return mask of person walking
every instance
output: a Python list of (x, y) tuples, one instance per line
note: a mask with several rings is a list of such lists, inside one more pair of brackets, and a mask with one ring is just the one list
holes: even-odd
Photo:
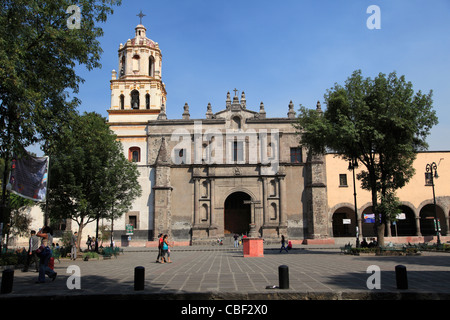
[(52, 230), (50, 227), (46, 226), (44, 226), (44, 227), (40, 229), (36, 235), (38, 237), (42, 238), (41, 241), (41, 246), (42, 246), (45, 239), (46, 239), (49, 246), (53, 243), (53, 239)]
[(72, 235), (70, 243), (71, 247), (71, 258), (72, 260), (76, 260), (77, 256), (77, 232), (73, 232), (75, 233)]
[[(158, 237), (158, 255), (156, 261), (157, 263), (162, 262), (162, 248), (163, 238), (163, 234), (159, 234)], [(161, 258), (161, 262), (160, 260)]]
[(235, 233), (234, 236), (234, 247), (239, 247), (239, 235)]
[(288, 252), (288, 250), (286, 246), (286, 241), (284, 235), (282, 235), (281, 244), (280, 253), (281, 253), (283, 249), (287, 252)]
[(50, 246), (53, 242), (52, 228), (45, 226), (40, 229), (36, 235), (37, 236), (42, 238), (41, 242), (41, 246), (35, 251), (40, 260), (39, 263), (39, 274), (37, 283), (45, 283), (45, 275), (47, 275), (54, 281), (57, 275), (57, 273), (49, 267), (49, 262), (52, 257), (52, 251), (50, 248)]
[[(164, 235), (162, 245), (162, 257), (164, 260), (165, 261), (160, 263), (166, 263), (164, 262), (171, 263), (170, 256), (170, 245), (168, 241), (168, 235)], [(165, 257), (167, 253), (168, 258), (166, 262), (166, 260)]]
[(36, 252), (39, 247), (39, 239), (36, 235), (36, 231), (32, 230), (30, 234), (29, 245), (28, 253), (27, 255), (27, 259), (24, 267), (23, 272), (27, 272), (29, 268), (31, 261), (33, 261), (35, 265), (36, 272), (39, 272), (39, 263), (38, 258)]
[(90, 235), (88, 235), (86, 243), (87, 247), (87, 250), (92, 250), (92, 237), (91, 239)]
[(57, 273), (49, 267), (49, 263), (50, 259), (52, 256), (52, 252), (49, 246), (48, 247), (48, 242), (47, 238), (42, 240), (42, 245), (38, 248), (37, 253), (40, 259), (39, 268), (39, 272), (38, 281), (35, 282), (38, 283), (45, 283), (45, 276), (47, 275), (54, 281), (57, 275)]

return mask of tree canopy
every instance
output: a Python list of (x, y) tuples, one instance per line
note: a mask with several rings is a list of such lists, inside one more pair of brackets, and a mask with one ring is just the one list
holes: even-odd
[(387, 216), (385, 208), (389, 208), (388, 204), (378, 207), (378, 198), (382, 201), (391, 201), (396, 190), (403, 187), (414, 174), (413, 162), (417, 152), (428, 148), (426, 141), (431, 129), (439, 121), (433, 108), (432, 91), (425, 95), (420, 91), (414, 92), (412, 82), (407, 82), (404, 76), (398, 77), (395, 71), (387, 75), (381, 73), (373, 79), (363, 77), (361, 70), (356, 70), (346, 81), (344, 85), (335, 84), (324, 96), (327, 107), (325, 111), (307, 109), (301, 105), (297, 128), (301, 135), (301, 141), (312, 153), (321, 154), (327, 152), (335, 152), (346, 160), (358, 161), (364, 165), (364, 169), (358, 176), (363, 188), (372, 191), (372, 207), (375, 213), (378, 232), (378, 242), (383, 244), (384, 229)]
[[(76, 95), (83, 80), (75, 71), (75, 65), (84, 66), (89, 70), (100, 67), (99, 61), (102, 50), (98, 38), (104, 33), (97, 24), (106, 21), (108, 15), (113, 13), (113, 6), (120, 5), (121, 0), (77, 0), (75, 7), (79, 9), (80, 21), (80, 28), (72, 28), (68, 21), (73, 13), (66, 10), (75, 3), (70, 0), (3, 0), (0, 5), (0, 158), (5, 159), (6, 167), (3, 180), (7, 181), (11, 154), (22, 155), (24, 148), (39, 142), (45, 147), (50, 141), (58, 138), (61, 127), (75, 112), (80, 102)], [(0, 222), (3, 221), (3, 213), (6, 203), (6, 192), (4, 183), (0, 217)], [(46, 153), (50, 153), (48, 148), (44, 148)]]
[(123, 154), (121, 145), (106, 123), (106, 119), (95, 113), (87, 113), (76, 117), (62, 129), (60, 138), (51, 146), (54, 152), (50, 159), (50, 166), (48, 204), (50, 220), (57, 221), (70, 218), (78, 224), (79, 239), (85, 225), (97, 219), (105, 217), (118, 217), (131, 208), (133, 200), (141, 194), (141, 188), (137, 180), (139, 176), (136, 165), (128, 161)]
[(77, 6), (80, 10), (81, 23), (79, 29), (69, 29), (67, 21), (71, 14), (65, 12), (74, 1), (64, 0), (4, 0), (0, 7), (0, 79), (0, 150), (2, 158), (6, 151), (20, 152), (22, 148), (43, 140), (51, 139), (68, 116), (81, 103), (74, 94), (78, 92), (79, 84), (84, 81), (75, 71), (75, 65), (83, 65), (89, 70), (100, 67), (99, 59), (102, 51), (98, 39), (104, 32), (95, 23), (105, 22), (108, 14), (114, 13), (112, 7), (121, 2), (116, 0), (87, 0), (77, 1)]

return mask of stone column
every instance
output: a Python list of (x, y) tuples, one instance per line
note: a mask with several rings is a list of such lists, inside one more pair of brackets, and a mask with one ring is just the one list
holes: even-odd
[(210, 194), (209, 192), (210, 198), (210, 225), (213, 226), (215, 225), (215, 220), (216, 218), (214, 214), (213, 213), (215, 195), (214, 184), (215, 186), (215, 181), (214, 179), (210, 179), (209, 188), (210, 186)]
[(362, 223), (361, 214), (363, 214), (358, 211), (357, 221), (359, 236), (358, 238), (361, 239), (363, 235), (362, 232)]
[(268, 223), (269, 222), (267, 204), (267, 179), (266, 177), (262, 177), (261, 180), (261, 188), (262, 190), (261, 195), (262, 199), (263, 217), (263, 223), (264, 225)]
[(280, 177), (279, 180), (279, 195), (280, 201), (279, 216), (279, 220), (280, 226), (286, 227), (287, 213), (287, 202), (285, 181), (285, 177)]
[[(447, 218), (446, 220), (444, 217), (444, 221), (445, 220), (447, 224), (446, 229), (446, 234), (447, 236), (450, 235), (450, 229), (449, 231), (450, 223), (450, 214)], [(445, 218), (445, 213), (444, 216)]]
[(256, 230), (255, 215), (255, 205), (256, 203), (260, 203), (260, 201), (247, 200), (243, 202), (245, 203), (243, 204), (249, 204), (251, 209), (251, 221), (250, 225), (249, 238), (257, 238), (258, 236), (258, 231)]
[(420, 223), (420, 215), (415, 217), (416, 223), (416, 236), (422, 236), (421, 232)]
[(159, 151), (154, 165), (155, 167), (155, 184), (153, 188), (154, 196), (154, 233), (153, 235), (155, 241), (159, 233), (169, 234), (171, 237), (171, 194), (172, 188), (170, 184), (170, 162), (166, 147), (165, 138), (162, 137)]
[(218, 225), (217, 222), (217, 218), (215, 210), (215, 179), (211, 177), (210, 182), (210, 226), (209, 228), (210, 236), (217, 236)]
[(307, 225), (308, 225), (307, 236), (310, 239), (323, 239), (329, 237), (329, 224), (328, 213), (325, 166), (325, 157), (322, 155), (309, 155), (306, 165), (305, 186), (305, 190), (307, 197), (306, 205)]
[(199, 200), (198, 202), (200, 189), (199, 187), (200, 179), (198, 178), (194, 178), (194, 195), (193, 199), (194, 205), (194, 225), (198, 224), (200, 223), (199, 212)]

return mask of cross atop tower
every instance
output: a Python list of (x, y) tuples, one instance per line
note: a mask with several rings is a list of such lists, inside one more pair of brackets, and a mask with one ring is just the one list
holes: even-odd
[(138, 16), (140, 19), (140, 24), (142, 24), (142, 19), (145, 15), (146, 17), (146, 15), (142, 13), (142, 9), (139, 14), (135, 16)]
[(235, 96), (237, 96), (237, 92), (240, 91), (235, 88), (233, 91), (235, 92)]

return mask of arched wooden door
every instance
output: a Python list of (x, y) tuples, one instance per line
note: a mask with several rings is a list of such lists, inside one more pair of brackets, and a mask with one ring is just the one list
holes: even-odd
[(224, 210), (224, 234), (248, 234), (249, 230), (249, 226), (251, 222), (251, 209), (250, 204), (244, 204), (244, 200), (251, 200), (251, 197), (247, 193), (241, 192), (235, 192), (228, 196), (225, 201)]

